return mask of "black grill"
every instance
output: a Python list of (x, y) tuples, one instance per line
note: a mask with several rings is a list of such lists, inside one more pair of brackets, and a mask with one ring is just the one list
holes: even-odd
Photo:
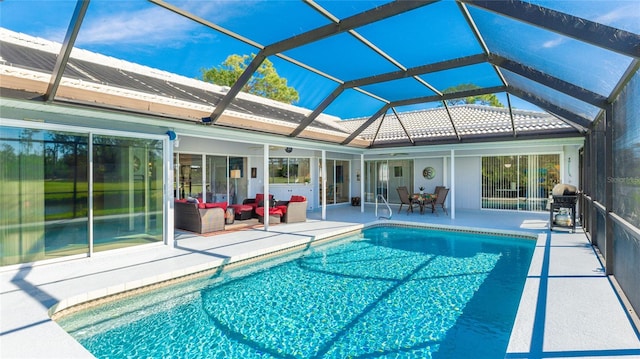
[[(550, 220), (549, 227), (552, 231), (554, 226), (571, 228), (571, 232), (575, 232), (576, 220), (576, 205), (578, 197), (575, 190), (567, 189), (567, 185), (559, 184), (554, 187), (552, 193), (562, 193), (562, 195), (552, 195), (552, 202), (549, 207), (550, 209)], [(569, 209), (571, 217), (571, 221), (570, 225), (557, 224), (554, 214), (560, 214), (562, 208)], [(575, 188), (572, 185), (568, 187)]]

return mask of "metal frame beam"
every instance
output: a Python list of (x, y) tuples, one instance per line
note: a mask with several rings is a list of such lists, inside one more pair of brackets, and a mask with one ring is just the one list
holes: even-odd
[(586, 89), (560, 79), (556, 78), (538, 70), (526, 66), (518, 62), (510, 60), (498, 55), (491, 55), (488, 60), (493, 64), (543, 85), (585, 102), (596, 107), (603, 108), (607, 107), (607, 99), (606, 97), (590, 91)]
[(277, 54), (338, 34), (393, 16), (427, 5), (435, 1), (416, 2), (410, 1), (401, 1), (399, 2), (392, 2), (355, 15), (344, 19), (337, 23), (328, 24), (306, 32), (269, 45), (263, 48), (253, 60), (240, 77), (218, 104), (210, 116), (212, 125), (221, 115), (231, 103), (241, 89), (248, 81), (266, 57)]
[(216, 106), (210, 117), (210, 124), (214, 124), (221, 115), (226, 109), (248, 81), (249, 81), (253, 74), (259, 67), (266, 57), (264, 48), (253, 58), (251, 62), (222, 99)]
[(264, 47), (268, 56), (289, 50), (304, 45), (363, 26), (428, 5), (439, 0), (423, 1), (395, 1), (357, 14), (347, 18), (343, 19), (338, 23), (331, 23), (295, 36), (289, 38)]
[(453, 119), (452, 116), (452, 115), (446, 102), (446, 101), (443, 100), (442, 103), (444, 106), (451, 124), (458, 141), (461, 141), (461, 138), (458, 132)]
[(411, 143), (413, 145), (415, 145), (415, 142), (412, 137), (407, 130), (404, 124), (399, 115), (394, 107), (391, 108), (399, 123), (408, 139)]
[(89, 5), (89, 0), (78, 0), (70, 21), (59, 55), (58, 54), (44, 98), (46, 102), (52, 102), (55, 97), (61, 80), (65, 70), (76, 39), (85, 15)]
[[(458, 98), (481, 95), (499, 92), (505, 92), (508, 87), (502, 86), (495, 87), (475, 89), (451, 93), (446, 93), (441, 96), (429, 96), (397, 101), (386, 104), (377, 112), (364, 123), (346, 139), (341, 144), (345, 145), (349, 143), (370, 125), (374, 122), (376, 118), (387, 111), (391, 107), (411, 105), (420, 103), (431, 102), (444, 101)], [(458, 135), (456, 130), (456, 136), (460, 139)]]
[(585, 132), (591, 128), (592, 122), (588, 119), (551, 103), (522, 90), (510, 86), (507, 91), (513, 95), (529, 102), (549, 112), (558, 116), (563, 121), (574, 127), (578, 126), (582, 128), (582, 132)]
[(323, 101), (289, 136), (293, 137), (297, 136), (307, 127), (346, 89), (405, 78), (412, 77), (419, 75), (472, 65), (487, 62), (488, 57), (483, 54), (479, 54), (431, 64), (419, 66), (405, 70), (396, 71), (364, 78), (347, 81), (342, 84), (340, 93), (336, 94), (338, 88)]
[[(614, 211), (613, 204), (613, 181), (605, 181), (604, 201), (601, 202), (605, 207), (605, 275), (614, 275), (615, 255), (614, 256), (616, 236), (613, 229), (612, 212)], [(614, 177), (613, 148), (614, 148), (613, 139), (613, 106), (611, 103), (605, 111), (605, 122), (604, 127), (605, 131), (604, 152), (604, 158), (605, 178), (609, 179)]]
[(374, 144), (380, 130), (384, 122), (386, 115), (386, 111), (382, 116), (380, 123), (377, 128), (370, 145), (371, 146)]
[(476, 96), (500, 92), (505, 92), (508, 88), (505, 86), (494, 86), (496, 87), (482, 88), (474, 89), (456, 92), (446, 93), (441, 96), (435, 95), (402, 100), (394, 101), (390, 103), (393, 107), (412, 105), (420, 103), (433, 102), (443, 101), (460, 98), (467, 97)]
[(602, 48), (635, 58), (640, 58), (640, 35), (605, 25), (599, 23), (523, 1), (516, 0), (504, 1), (478, 0), (458, 0), (514, 19), (570, 37)]
[(307, 127), (340, 95), (345, 90), (344, 85), (340, 85), (330, 94), (314, 109), (312, 113), (307, 116), (298, 126), (298, 127), (288, 135), (291, 137), (296, 137)]
[[(528, 140), (539, 140), (540, 138), (551, 139), (584, 138), (582, 135), (578, 135), (577, 131), (568, 131), (549, 134), (541, 134), (540, 132), (530, 133), (520, 133), (517, 139), (514, 139), (513, 136), (504, 134), (489, 137), (491, 142), (523, 141)], [(471, 136), (466, 136), (461, 142), (454, 136), (442, 137), (423, 139), (425, 138), (416, 139), (415, 143), (416, 147), (421, 146), (458, 144), (463, 143), (467, 144), (476, 143), (487, 143), (487, 137)], [(394, 141), (389, 141), (379, 142), (374, 146), (367, 147), (369, 150), (389, 148), (396, 148), (405, 146), (407, 142), (400, 140), (396, 140)]]
[(446, 70), (483, 63), (488, 61), (486, 54), (477, 54), (473, 55), (454, 59), (415, 67), (404, 70), (395, 71), (363, 78), (347, 81), (344, 84), (346, 88), (358, 87), (405, 78)]
[[(459, 8), (479, 44), (482, 48), (485, 55), (489, 56), (491, 53), (475, 22), (471, 16), (465, 4), (457, 2)], [(492, 63), (492, 67), (496, 74), (500, 79), (503, 85), (508, 85), (503, 75), (498, 67), (493, 64)]]
[(386, 114), (386, 112), (391, 106), (388, 104), (386, 104), (381, 108), (349, 136), (340, 144), (344, 145), (348, 144), (363, 131), (371, 125), (376, 119), (382, 115)]
[(506, 95), (508, 106), (510, 119), (513, 136), (514, 138), (517, 137), (517, 132), (515, 126), (515, 122), (512, 107), (511, 102), (510, 95), (507, 91)]

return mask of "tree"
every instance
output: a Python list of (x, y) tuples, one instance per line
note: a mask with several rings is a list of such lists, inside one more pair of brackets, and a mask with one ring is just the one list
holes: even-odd
[[(272, 62), (266, 58), (251, 78), (244, 86), (242, 90), (246, 92), (278, 101), (291, 104), (296, 103), (299, 99), (299, 94), (294, 88), (287, 85), (287, 79), (279, 76)], [(222, 86), (232, 86), (248, 66), (256, 54), (246, 55), (231, 54), (220, 66), (208, 69), (202, 69), (202, 80)]]
[[(498, 99), (495, 94), (486, 94), (484, 95), (472, 96), (448, 100), (446, 101), (448, 105), (477, 104), (498, 107), (505, 107)], [(445, 93), (452, 93), (476, 89), (480, 88), (479, 86), (472, 84), (462, 84), (448, 88), (443, 91)]]

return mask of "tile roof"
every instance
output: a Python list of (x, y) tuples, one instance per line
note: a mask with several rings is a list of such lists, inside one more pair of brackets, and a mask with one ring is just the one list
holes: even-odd
[[(425, 110), (398, 113), (400, 120), (392, 113), (377, 118), (374, 123), (361, 133), (362, 138), (371, 141), (390, 141), (407, 138), (406, 134), (401, 125), (401, 121), (409, 135), (415, 140), (443, 137), (456, 137), (456, 131), (461, 138), (468, 136), (495, 135), (505, 134), (512, 135), (514, 126), (517, 135), (529, 132), (541, 132), (549, 130), (564, 130), (571, 131), (573, 127), (547, 113), (513, 109), (513, 127), (508, 109), (478, 105), (459, 105), (449, 107), (450, 118), (445, 108), (441, 107)], [(357, 130), (368, 118), (357, 118), (341, 121), (340, 125), (350, 132)]]

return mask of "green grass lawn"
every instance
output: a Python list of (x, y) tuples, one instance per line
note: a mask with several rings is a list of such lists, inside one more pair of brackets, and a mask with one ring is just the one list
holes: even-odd
[[(7, 216), (7, 224), (14, 224), (20, 223), (19, 215), (24, 217), (29, 211), (18, 211), (17, 208), (25, 209), (27, 206), (32, 215), (41, 209), (42, 213), (46, 213), (45, 221), (86, 217), (88, 213), (88, 183), (59, 180), (36, 181), (8, 181), (4, 183), (0, 193), (0, 207)], [(113, 206), (117, 203), (128, 203), (130, 187), (128, 182), (118, 182), (114, 183), (94, 183), (94, 216), (101, 216), (130, 213), (129, 205)], [(140, 198), (145, 194), (144, 182), (135, 182), (133, 188), (135, 201), (134, 212), (141, 212), (145, 210), (144, 203)], [(162, 206), (162, 189), (160, 185), (157, 190), (153, 189), (149, 191), (151, 205)], [(150, 208), (155, 211), (161, 209)], [(76, 205), (74, 210), (74, 201)]]

